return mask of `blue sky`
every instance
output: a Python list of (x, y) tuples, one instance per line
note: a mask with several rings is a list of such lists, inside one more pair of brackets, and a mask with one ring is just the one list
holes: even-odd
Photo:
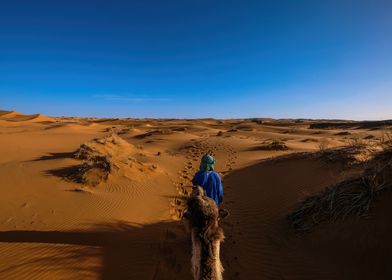
[(40, 112), (49, 115), (68, 115), (110, 117), (208, 117), (227, 118), (248, 117), (382, 119), (392, 118), (392, 1), (366, 1), (358, 0), (260, 1), (202, 0), (110, 1), (90, 0), (76, 1), (35, 1), (3, 0), (0, 5), (0, 109), (13, 109), (27, 113)]

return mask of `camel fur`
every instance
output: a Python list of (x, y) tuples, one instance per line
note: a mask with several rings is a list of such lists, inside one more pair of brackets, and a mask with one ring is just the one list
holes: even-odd
[(187, 203), (188, 209), (183, 216), (188, 220), (191, 233), (192, 247), (192, 258), (191, 260), (192, 272), (194, 280), (222, 280), (223, 268), (220, 259), (220, 245), (224, 238), (224, 233), (218, 222), (229, 214), (226, 210), (219, 211), (218, 207), (213, 199), (207, 197), (201, 187), (195, 187)]

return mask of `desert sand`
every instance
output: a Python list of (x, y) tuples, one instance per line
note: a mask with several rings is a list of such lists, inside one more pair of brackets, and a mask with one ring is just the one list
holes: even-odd
[[(222, 244), (221, 255), (225, 279), (392, 279), (392, 269), (388, 262), (392, 252), (391, 193), (383, 190), (372, 203), (366, 213), (316, 222), (309, 230), (298, 232), (288, 217), (306, 199), (353, 178), (359, 178), (375, 157), (387, 149), (392, 122), (363, 122), (316, 120), (235, 119), (226, 120), (204, 119), (110, 119), (66, 117), (49, 117), (41, 114), (27, 115), (13, 111), (0, 111), (0, 279), (192, 279), (190, 266), (191, 252), (190, 236), (182, 219), (186, 198), (190, 193), (193, 174), (197, 171), (201, 156), (210, 150), (217, 159), (216, 169), (222, 176), (224, 188), (224, 206), (231, 215), (221, 222), (226, 238)], [(387, 173), (385, 186), (392, 184)]]

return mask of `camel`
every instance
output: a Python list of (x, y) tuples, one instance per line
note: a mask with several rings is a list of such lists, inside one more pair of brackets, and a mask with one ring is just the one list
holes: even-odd
[(192, 272), (194, 280), (222, 280), (223, 267), (220, 260), (220, 245), (224, 238), (224, 233), (218, 222), (227, 216), (228, 212), (224, 210), (219, 211), (215, 201), (205, 195), (203, 189), (200, 187), (195, 187), (187, 203), (188, 208), (183, 217), (188, 220), (191, 233), (192, 247), (192, 257), (191, 262)]

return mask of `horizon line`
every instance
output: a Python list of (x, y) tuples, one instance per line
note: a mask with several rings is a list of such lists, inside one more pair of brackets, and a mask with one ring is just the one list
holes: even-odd
[(217, 120), (253, 120), (251, 119), (260, 120), (274, 120), (278, 121), (285, 120), (293, 120), (316, 121), (336, 121), (359, 122), (387, 122), (392, 121), (392, 118), (380, 119), (354, 119), (334, 118), (300, 117), (290, 117), (284, 118), (252, 116), (253, 117), (228, 117), (230, 118), (222, 117), (223, 118), (217, 117), (130, 117), (99, 116), (88, 116), (66, 115), (54, 115), (37, 112), (39, 113), (24, 114), (19, 111), (15, 110), (0, 109), (0, 111), (15, 112), (24, 115), (36, 115), (38, 114), (53, 118), (82, 118), (87, 119), (91, 118), (100, 119), (116, 119), (120, 120), (123, 119), (146, 120), (204, 120), (208, 119)]

